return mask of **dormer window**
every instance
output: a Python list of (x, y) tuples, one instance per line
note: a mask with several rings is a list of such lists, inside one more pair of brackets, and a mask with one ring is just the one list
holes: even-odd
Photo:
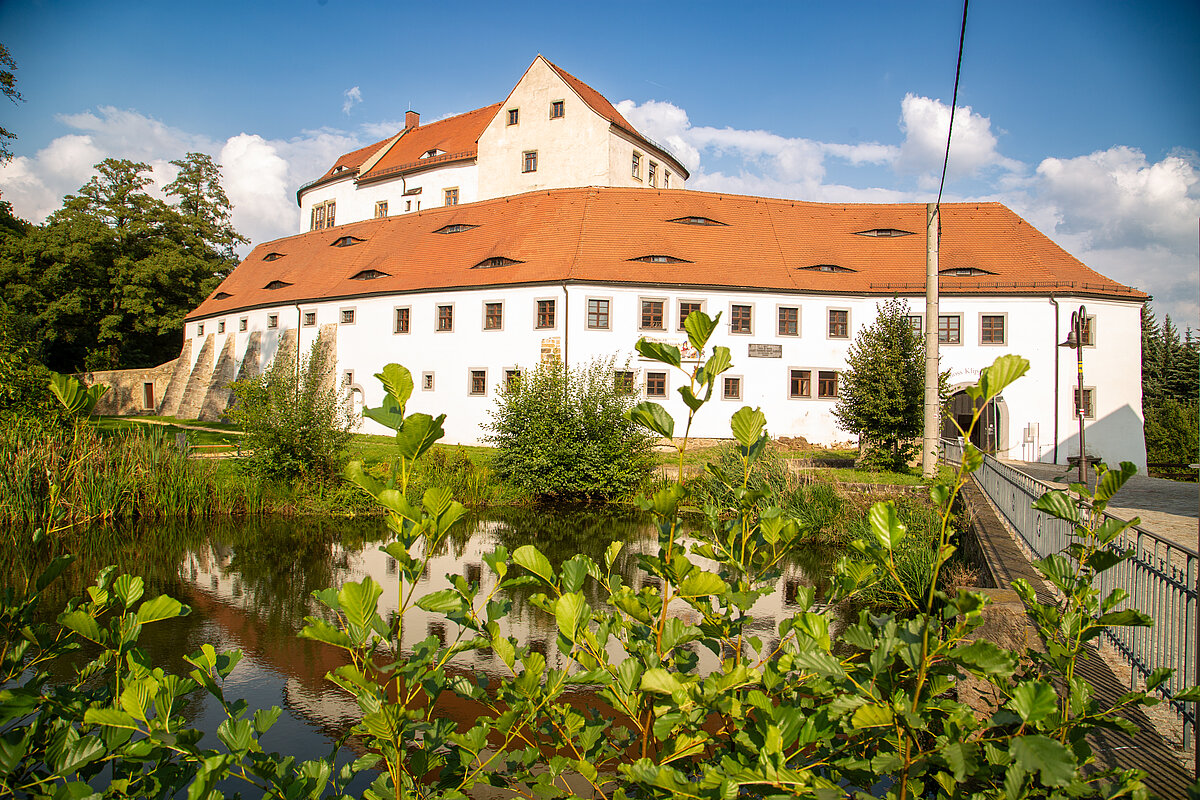
[(638, 261), (650, 263), (692, 263), (691, 261), (668, 255), (648, 255), (631, 259), (631, 261)]
[(437, 148), (432, 148), (424, 153), (420, 158), (424, 159), (431, 158), (444, 153), (445, 152)]
[(351, 277), (351, 280), (373, 280), (378, 278), (391, 276), (387, 273), (373, 269), (366, 269), (357, 273)]
[(219, 291), (214, 295), (214, 299), (219, 300), (227, 299), (232, 296), (231, 294), (223, 291)]
[(939, 275), (954, 277), (965, 277), (991, 275), (996, 274), (978, 268), (970, 267), (956, 267), (939, 271)]
[(271, 290), (275, 290), (283, 288), (292, 285), (291, 283), (280, 280), (273, 280), (266, 285), (263, 289)]
[(443, 234), (451, 234), (463, 232), (480, 226), (469, 224), (450, 224), (436, 230), (434, 233)]
[(852, 273), (857, 271), (852, 269), (833, 264), (818, 264), (799, 268), (807, 271), (831, 273)]
[(669, 220), (669, 222), (680, 224), (707, 226), (723, 226), (726, 224), (706, 217), (698, 216), (688, 216)]
[(856, 232), (856, 235), (867, 236), (882, 238), (892, 238), (912, 235), (912, 232), (891, 228), (879, 228)]
[(477, 269), (487, 269), (507, 266), (509, 265), (523, 263), (519, 261), (505, 257), (499, 256), (495, 256), (484, 259), (472, 268)]
[(284, 257), (284, 254), (276, 252), (270, 252), (263, 257), (263, 260), (268, 262), (277, 260)]
[(366, 240), (347, 235), (339, 238), (334, 241), (331, 246), (341, 247), (345, 247), (357, 244)]

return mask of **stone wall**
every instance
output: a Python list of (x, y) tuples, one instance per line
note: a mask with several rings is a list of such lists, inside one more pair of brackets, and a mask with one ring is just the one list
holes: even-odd
[[(95, 410), (97, 414), (115, 416), (154, 415), (166, 394), (176, 367), (177, 359), (155, 367), (138, 369), (97, 371), (80, 373), (75, 376), (87, 386), (102, 384), (111, 387), (100, 400)], [(147, 397), (147, 384), (150, 388)]]

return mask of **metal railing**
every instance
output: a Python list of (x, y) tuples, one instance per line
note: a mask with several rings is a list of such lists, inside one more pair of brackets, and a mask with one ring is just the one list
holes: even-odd
[[(1175, 670), (1171, 678), (1160, 687), (1162, 694), (1174, 694), (1191, 685), (1196, 674), (1197, 644), (1197, 572), (1200, 567), (1200, 555), (1197, 551), (1166, 539), (1140, 526), (1129, 527), (1111, 545), (1131, 553), (1131, 557), (1097, 577), (1101, 598), (1120, 587), (1129, 595), (1118, 608), (1134, 608), (1154, 618), (1153, 628), (1120, 626), (1107, 629), (1103, 637), (1129, 666), (1131, 688), (1161, 667)], [(1034, 500), (1055, 488), (985, 454), (983, 464), (974, 474), (976, 481), (1011, 528), (1015, 530), (1036, 559), (1060, 552), (1073, 540), (1073, 526), (1031, 506)], [(1186, 748), (1192, 744), (1196, 722), (1196, 704), (1170, 701), (1170, 706), (1182, 728), (1182, 742)], [(961, 464), (962, 443), (943, 439), (942, 460)], [(1103, 517), (1120, 519), (1105, 512)]]

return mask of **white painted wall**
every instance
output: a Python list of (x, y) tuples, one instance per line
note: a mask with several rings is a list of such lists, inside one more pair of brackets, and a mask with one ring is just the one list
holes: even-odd
[[(336, 200), (335, 222), (339, 225), (374, 218), (376, 201), (388, 201), (388, 217), (427, 209), (444, 207), (446, 188), (459, 188), (459, 204), (478, 200), (478, 169), (476, 164), (462, 162), (359, 185), (349, 178), (311, 189), (302, 196), (301, 233), (311, 229), (311, 208), (329, 200)], [(418, 194), (404, 195), (405, 190), (421, 189)]]
[[(772, 435), (801, 435), (818, 444), (851, 441), (852, 435), (838, 429), (831, 413), (835, 400), (815, 398), (818, 370), (843, 370), (846, 351), (859, 329), (875, 320), (878, 297), (789, 295), (749, 291), (643, 288), (624, 285), (521, 286), (513, 286), (305, 303), (301, 308), (318, 310), (317, 326), (301, 330), (301, 347), (307, 348), (321, 324), (339, 322), (341, 308), (355, 308), (355, 323), (337, 326), (338, 375), (349, 369), (368, 406), (380, 405), (383, 391), (372, 375), (393, 360), (409, 368), (417, 385), (408, 410), (446, 415), (447, 443), (480, 443), (506, 369), (536, 365), (544, 340), (558, 339), (572, 365), (586, 363), (593, 358), (615, 356), (619, 363), (629, 359), (641, 385), (648, 369), (665, 369), (636, 358), (632, 347), (640, 335), (680, 345), (687, 339), (678, 326), (680, 300), (702, 300), (710, 316), (722, 311), (722, 322), (711, 343), (731, 347), (734, 365), (728, 374), (743, 377), (742, 400), (724, 400), (719, 395), (697, 415), (692, 434), (703, 437), (729, 437), (729, 416), (743, 405), (762, 406)], [(1054, 346), (1064, 338), (1079, 298), (1061, 298), (1058, 322), (1047, 298), (1021, 297), (943, 297), (941, 314), (962, 314), (962, 344), (941, 347), (941, 363), (953, 385), (971, 383), (999, 354), (1016, 353), (1031, 360), (1030, 374), (1004, 392), (998, 446), (1002, 456), (1023, 458), (1022, 432), (1031, 423), (1038, 425), (1037, 460), (1054, 460), (1055, 394), (1055, 356), (1058, 352), (1058, 463), (1077, 452), (1077, 422), (1073, 415), (1074, 351)], [(1086, 300), (1088, 313), (1096, 317), (1096, 346), (1084, 350), (1085, 385), (1095, 389), (1097, 415), (1086, 426), (1087, 451), (1111, 462), (1128, 460), (1145, 469), (1140, 383), (1140, 304), (1126, 301)], [(237, 333), (238, 319), (246, 315), (251, 329), (264, 330), (262, 364), (273, 358), (279, 333), (266, 330), (268, 313), (279, 313), (281, 328), (294, 327), (298, 319), (294, 305), (227, 315), (226, 335), (238, 335), (237, 356), (241, 360), (247, 337)], [(1007, 345), (980, 345), (980, 314), (1007, 314)], [(640, 298), (665, 300), (665, 330), (640, 331)], [(610, 299), (610, 330), (587, 330), (587, 299)], [(791, 368), (812, 370), (814, 398), (790, 399), (788, 383)], [(730, 305), (734, 302), (753, 306), (753, 332), (748, 335), (729, 332)], [(776, 325), (778, 305), (800, 307), (800, 336), (779, 336)], [(668, 396), (658, 399), (681, 423), (687, 411), (676, 393), (682, 374), (668, 369)], [(828, 309), (850, 311), (850, 338), (828, 338)], [(535, 329), (536, 301), (556, 299), (555, 328)], [(502, 330), (483, 330), (485, 302), (504, 302)], [(436, 306), (454, 304), (454, 331), (436, 331)], [(475, 397), (468, 392), (471, 369), (487, 369), (487, 393)], [(410, 306), (410, 334), (393, 334), (394, 308)], [(750, 358), (749, 344), (780, 345), (780, 358)], [(434, 390), (421, 389), (422, 372), (434, 372)], [(912, 313), (923, 313), (923, 298), (909, 298)], [(205, 321), (205, 334), (216, 332), (216, 317)], [(368, 419), (364, 432), (386, 432)], [(185, 332), (195, 337), (197, 321), (190, 321)], [(218, 336), (217, 354), (225, 342)]]

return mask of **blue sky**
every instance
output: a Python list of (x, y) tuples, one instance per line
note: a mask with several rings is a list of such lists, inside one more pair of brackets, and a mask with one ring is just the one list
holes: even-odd
[[(169, 161), (192, 149), (209, 152), (222, 161), (238, 227), (256, 242), (297, 231), (296, 186), (322, 173), (339, 153), (393, 134), (408, 107), (430, 120), (500, 101), (539, 52), (601, 91), (647, 134), (669, 144), (692, 170), (691, 188), (834, 202), (927, 201), (934, 198), (952, 91), (961, 4), (954, 2), (603, 3), (446, 3), (431, 5), (359, 2), (84, 3), (36, 1), (0, 5), (0, 38), (15, 56), (24, 104), (3, 106), (3, 125), (18, 134), (12, 163), (0, 169), (0, 191), (22, 215), (39, 221), (89, 178), (91, 164), (111, 154), (154, 164), (161, 183), (171, 179)], [(971, 5), (946, 199), (1004, 201), (1093, 268), (1155, 295), (1154, 307), (1195, 328), (1200, 321), (1197, 239), (1200, 214), (1200, 4), (1193, 2), (976, 2)]]

